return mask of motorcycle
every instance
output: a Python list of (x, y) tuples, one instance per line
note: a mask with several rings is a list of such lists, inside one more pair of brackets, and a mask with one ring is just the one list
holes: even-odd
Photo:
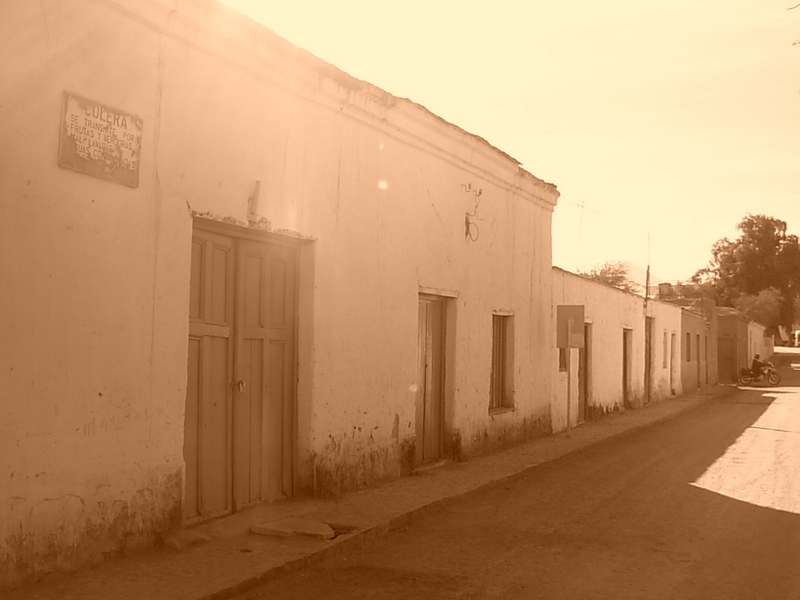
[(759, 373), (754, 373), (750, 368), (741, 368), (740, 371), (739, 382), (744, 385), (747, 385), (760, 382), (764, 377), (770, 385), (778, 385), (781, 380), (780, 375), (772, 364), (771, 362), (765, 362), (763, 372)]

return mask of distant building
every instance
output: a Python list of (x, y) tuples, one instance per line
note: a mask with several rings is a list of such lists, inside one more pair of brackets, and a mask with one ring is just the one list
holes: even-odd
[[(567, 424), (567, 412), (570, 416), (570, 427), (584, 420), (597, 418), (607, 413), (635, 408), (682, 393), (680, 354), (683, 309), (669, 303), (653, 300), (600, 283), (558, 268), (553, 268), (553, 317), (555, 326), (556, 309), (560, 305), (579, 305), (584, 307), (585, 321), (579, 325), (584, 335), (584, 348), (557, 351), (557, 363), (552, 410), (554, 430), (563, 430)], [(568, 365), (572, 375), (571, 386), (567, 380)], [(570, 392), (571, 407), (567, 410), (568, 387)]]
[(679, 306), (683, 309), (681, 331), (682, 362), (681, 375), (684, 394), (716, 383), (718, 379), (718, 328), (716, 304), (712, 299), (685, 295), (687, 291), (694, 291), (694, 286), (679, 285), (663, 282), (658, 285), (657, 299)]
[(719, 365), (718, 369), (721, 382), (734, 382), (738, 380), (740, 368), (750, 368), (753, 357), (757, 354), (764, 360), (772, 356), (774, 349), (774, 342), (772, 337), (764, 326), (753, 321), (741, 312), (729, 307), (718, 307), (719, 337)]

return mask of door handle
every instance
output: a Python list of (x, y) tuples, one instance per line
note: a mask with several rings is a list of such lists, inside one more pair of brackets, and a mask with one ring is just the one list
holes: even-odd
[(239, 392), (245, 392), (246, 390), (246, 384), (243, 380), (239, 380), (237, 384)]

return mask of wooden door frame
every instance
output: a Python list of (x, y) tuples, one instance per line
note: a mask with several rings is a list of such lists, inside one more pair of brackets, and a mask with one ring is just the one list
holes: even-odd
[(589, 416), (589, 399), (592, 381), (591, 376), (591, 364), (593, 359), (591, 351), (592, 329), (592, 324), (586, 321), (583, 326), (584, 336), (584, 346), (579, 349), (578, 390), (578, 423), (588, 420)]
[(655, 348), (654, 349), (655, 317), (645, 316), (645, 337), (644, 360), (644, 403), (647, 404), (651, 402), (652, 398), (653, 379)]
[(623, 407), (627, 409), (632, 407), (632, 394), (633, 348), (633, 328), (623, 327), (623, 348), (622, 355), (623, 363), (622, 367), (623, 399)]
[[(213, 281), (203, 272), (200, 312), (202, 317), (200, 322), (193, 322), (190, 315), (187, 320), (189, 323), (187, 341), (187, 400), (189, 392), (188, 376), (189, 370), (189, 346), (193, 337), (200, 337), (201, 360), (199, 364), (198, 399), (203, 396), (204, 390), (211, 382), (211, 362), (209, 342), (210, 337), (220, 337), (228, 340), (228, 347), (225, 370), (228, 379), (232, 376), (233, 360), (232, 346), (234, 333), (233, 312), (235, 253), (235, 241), (228, 236), (215, 231), (203, 230), (203, 233), (219, 238), (218, 243), (223, 243), (228, 249), (225, 304), (230, 312), (228, 325), (210, 323), (211, 312), (208, 302), (211, 296), (210, 291)], [(224, 412), (225, 416), (224, 446), (226, 454), (225, 471), (224, 510), (209, 511), (203, 493), (204, 472), (198, 467), (204, 459), (204, 439), (200, 434), (203, 429), (204, 421), (200, 405), (197, 406), (196, 464), (197, 468), (196, 486), (198, 493), (196, 499), (199, 515), (195, 517), (183, 517), (187, 524), (204, 521), (229, 514), (232, 509), (232, 463), (230, 459), (231, 443), (231, 424), (232, 390), (226, 383)], [(205, 254), (209, 244), (214, 244), (214, 239), (210, 237), (203, 243), (204, 267), (209, 256)], [(186, 451), (186, 422), (189, 413), (184, 412), (184, 454)], [(184, 490), (184, 508), (187, 500), (188, 485)], [(195, 232), (193, 227), (190, 245), (194, 244)], [(228, 335), (220, 335), (223, 328), (228, 328)]]
[[(310, 241), (218, 221), (194, 215), (192, 219), (192, 239), (196, 230), (226, 237), (231, 240), (233, 253), (233, 281), (232, 292), (234, 305), (238, 305), (236, 298), (236, 289), (239, 277), (238, 255), (241, 240), (283, 246), (293, 251), (295, 255), (294, 266), (294, 286), (293, 295), (290, 299), (294, 312), (293, 335), (291, 388), (290, 392), (292, 397), (289, 428), (291, 455), (288, 465), (290, 469), (290, 495), (296, 494), (298, 471), (298, 385), (299, 357), (298, 353), (299, 327), (300, 247)], [(226, 409), (228, 438), (226, 443), (229, 456), (227, 468), (229, 475), (228, 489), (229, 501), (228, 515), (238, 509), (235, 496), (234, 441), (233, 405), (235, 393), (231, 388)], [(240, 316), (236, 315), (234, 307), (234, 321), (232, 325), (229, 370), (230, 385), (234, 385), (237, 377), (240, 341), (236, 332)], [(210, 515), (183, 520), (187, 525), (212, 519), (221, 515)], [(186, 496), (184, 489), (184, 501)]]
[[(447, 408), (446, 394), (448, 382), (448, 354), (447, 350), (449, 297), (421, 292), (417, 296), (418, 317), (419, 308), (423, 302), (433, 303), (441, 306), (442, 313), (440, 338), (439, 342), (441, 349), (441, 381), (439, 385), (439, 399), (440, 403), (437, 427), (439, 434), (438, 452), (436, 457), (425, 462), (440, 460), (444, 457), (445, 449), (446, 414)], [(420, 424), (420, 414), (424, 414), (424, 389), (427, 381), (423, 380), (418, 382), (419, 388), (416, 402), (415, 413), (416, 423)], [(419, 460), (423, 453), (422, 449), (425, 439), (417, 439), (415, 443), (416, 449), (415, 463), (424, 461)], [(418, 369), (420, 368), (424, 353), (419, 352), (418, 361)], [(417, 335), (419, 339), (420, 327), (420, 322), (418, 318), (417, 327)], [(421, 342), (418, 338), (418, 348)], [(423, 434), (425, 429), (423, 424), (422, 430)]]
[(677, 366), (680, 362), (679, 359), (676, 363), (678, 338), (676, 332), (670, 332), (669, 378), (670, 392), (672, 396), (676, 395), (676, 387), (675, 383), (678, 377)]

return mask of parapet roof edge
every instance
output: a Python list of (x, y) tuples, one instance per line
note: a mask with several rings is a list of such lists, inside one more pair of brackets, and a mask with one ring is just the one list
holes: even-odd
[[(196, 4), (199, 9), (205, 8), (226, 12), (234, 23), (250, 33), (251, 51), (255, 50), (259, 42), (268, 46), (270, 50), (282, 54), (294, 62), (306, 65), (310, 72), (315, 72), (320, 76), (329, 78), (356, 91), (361, 91), (372, 97), (384, 97), (387, 106), (402, 102), (416, 109), (435, 120), (473, 139), (500, 158), (512, 163), (517, 169), (518, 175), (531, 182), (535, 186), (544, 188), (553, 196), (554, 204), (560, 195), (556, 185), (538, 177), (522, 166), (522, 163), (481, 136), (470, 132), (433, 112), (423, 105), (408, 98), (396, 96), (372, 83), (356, 78), (335, 65), (294, 44), (266, 26), (222, 3), (218, 0), (185, 0), (181, 5), (191, 8), (191, 4)], [(246, 42), (227, 37), (225, 41), (227, 46), (236, 45), (240, 46), (239, 51), (245, 51)], [(193, 21), (191, 15), (181, 11), (183, 17)]]

